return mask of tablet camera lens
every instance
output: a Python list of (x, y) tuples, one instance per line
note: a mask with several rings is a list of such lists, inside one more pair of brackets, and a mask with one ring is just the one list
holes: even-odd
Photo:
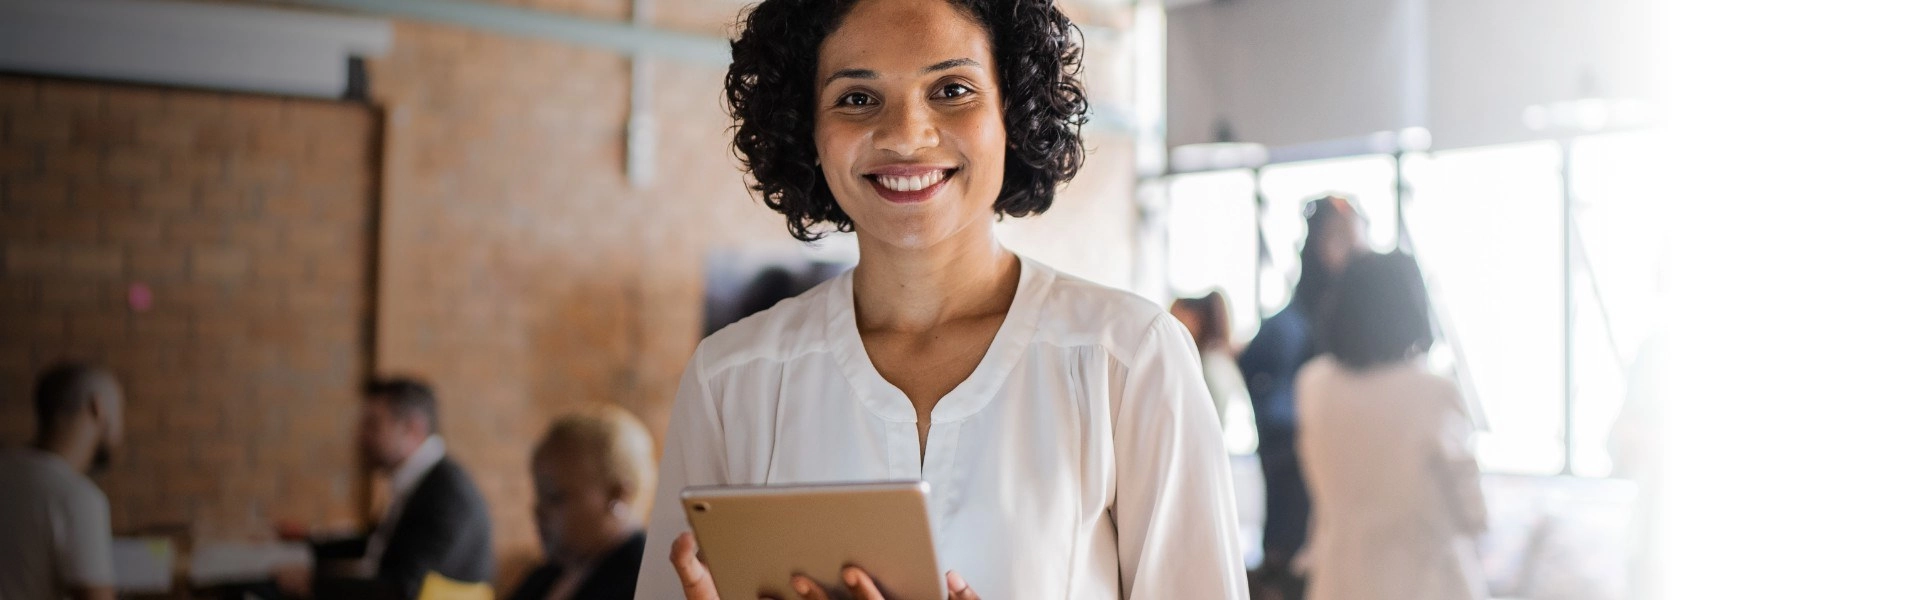
[(707, 512), (709, 508), (709, 504), (703, 502), (701, 503), (695, 503), (692, 507), (694, 511), (699, 513), (703, 513)]

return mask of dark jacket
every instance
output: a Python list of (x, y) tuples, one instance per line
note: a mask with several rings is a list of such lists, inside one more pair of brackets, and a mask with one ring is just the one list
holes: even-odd
[(1309, 310), (1296, 305), (1290, 306), (1267, 319), (1243, 351), (1238, 362), (1253, 403), (1259, 437), (1259, 453), (1266, 485), (1266, 518), (1262, 546), (1270, 557), (1283, 565), (1304, 545), (1311, 504), (1296, 453), (1295, 376), (1317, 352)]
[[(569, 598), (573, 600), (631, 600), (634, 596), (646, 538), (644, 533), (637, 533), (605, 556)], [(553, 563), (549, 563), (532, 572), (508, 600), (545, 600), (561, 574), (561, 569)]]
[[(314, 596), (320, 600), (339, 598), (395, 600), (414, 599), (428, 570), (462, 582), (490, 582), (495, 573), (489, 516), (485, 501), (464, 469), (447, 457), (426, 472), (401, 510), (373, 579), (321, 577), (314, 581)], [(367, 538), (361, 538), (314, 545), (314, 555), (317, 560), (359, 559), (366, 554)]]

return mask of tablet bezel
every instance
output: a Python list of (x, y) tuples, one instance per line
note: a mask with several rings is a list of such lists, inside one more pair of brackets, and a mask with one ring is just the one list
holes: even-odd
[(930, 525), (930, 487), (925, 481), (884, 481), (753, 486), (707, 486), (686, 488), (680, 494), (683, 509), (722, 600), (756, 600), (765, 595), (797, 600), (789, 582), (794, 573), (806, 573), (836, 593), (844, 591), (838, 572), (848, 563), (864, 568), (887, 591), (889, 600), (944, 600), (945, 593)]

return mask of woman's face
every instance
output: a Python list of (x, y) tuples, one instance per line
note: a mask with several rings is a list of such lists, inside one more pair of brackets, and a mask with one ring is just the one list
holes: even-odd
[(1001, 192), (1007, 144), (1000, 92), (987, 31), (946, 2), (918, 0), (863, 0), (850, 9), (838, 29), (824, 40), (819, 51), (814, 134), (822, 171), (842, 210), (852, 219), (863, 243), (877, 242), (904, 249), (926, 249), (969, 229), (991, 227), (994, 202)]
[(591, 461), (581, 453), (561, 446), (541, 448), (536, 454), (532, 466), (535, 489), (535, 519), (540, 540), (549, 560), (578, 559), (604, 541), (607, 532), (618, 528), (618, 518), (611, 509), (617, 498), (616, 492), (596, 472)]

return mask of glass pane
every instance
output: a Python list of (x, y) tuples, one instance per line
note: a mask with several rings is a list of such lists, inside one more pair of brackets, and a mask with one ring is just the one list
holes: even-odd
[(1286, 305), (1299, 275), (1299, 251), (1305, 235), (1302, 211), (1309, 200), (1330, 194), (1344, 195), (1354, 200), (1357, 208), (1368, 221), (1367, 234), (1369, 243), (1377, 250), (1392, 250), (1396, 245), (1395, 179), (1393, 158), (1388, 155), (1370, 155), (1272, 166), (1261, 170), (1260, 185), (1268, 203), (1262, 222), (1272, 260), (1260, 279), (1263, 314), (1275, 313)]
[(1410, 156), (1405, 165), (1412, 193), (1405, 210), (1410, 239), (1428, 277), (1435, 313), (1449, 346), (1435, 354), (1451, 357), (1465, 394), (1488, 428), (1477, 443), (1483, 468), (1492, 472), (1547, 474), (1559, 472), (1564, 464), (1563, 430), (1565, 418), (1562, 223), (1559, 151), (1553, 143), (1531, 143)]
[(1258, 315), (1253, 304), (1254, 270), (1256, 259), (1254, 180), (1252, 171), (1224, 171), (1175, 176), (1170, 180), (1167, 216), (1167, 279), (1173, 295), (1183, 297), (1200, 296), (1218, 288), (1227, 297), (1232, 313), (1232, 325), (1242, 340), (1258, 327)]
[(1630, 383), (1626, 379), (1654, 325), (1656, 296), (1660, 291), (1667, 237), (1665, 211), (1672, 205), (1659, 171), (1668, 162), (1662, 158), (1662, 144), (1657, 133), (1639, 132), (1586, 137), (1574, 141), (1570, 177), (1575, 202), (1576, 260), (1575, 312), (1573, 472), (1578, 475), (1605, 476), (1613, 472), (1608, 443)]

